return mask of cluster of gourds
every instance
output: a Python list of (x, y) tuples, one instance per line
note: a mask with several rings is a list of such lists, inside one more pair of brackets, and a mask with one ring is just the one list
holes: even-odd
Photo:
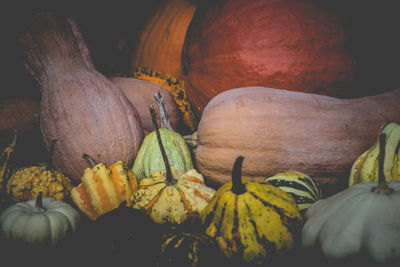
[[(153, 31), (154, 18), (173, 7), (186, 12), (179, 34), (182, 38), (166, 61), (179, 58), (179, 63), (167, 64), (139, 56), (145, 51), (151, 57), (159, 54), (157, 47), (146, 46), (146, 42), (157, 43), (143, 38), (133, 61), (140, 66), (150, 61), (150, 66), (139, 68), (128, 78), (103, 76), (94, 66), (78, 25), (71, 19), (62, 19), (50, 13), (38, 13), (20, 39), (28, 70), (36, 79), (42, 90), (40, 123), (43, 140), (51, 156), (47, 164), (14, 169), (10, 168), (16, 138), (1, 154), (0, 191), (14, 203), (1, 212), (0, 219), (2, 238), (32, 245), (56, 244), (78, 229), (83, 213), (93, 224), (122, 209), (138, 212), (156, 224), (168, 226), (168, 233), (161, 239), (156, 266), (175, 266), (181, 264), (196, 266), (212, 265), (214, 260), (259, 265), (284, 259), (297, 248), (317, 248), (328, 259), (345, 259), (359, 254), (379, 263), (400, 259), (399, 211), (400, 143), (400, 91), (396, 90), (372, 96), (347, 99), (338, 98), (349, 85), (355, 70), (348, 63), (351, 57), (340, 49), (342, 42), (329, 44), (336, 48), (324, 50), (324, 39), (312, 40), (319, 49), (319, 58), (336, 59), (330, 73), (321, 65), (303, 64), (308, 61), (300, 56), (297, 62), (309, 67), (293, 73), (271, 68), (270, 63), (295, 64), (287, 58), (291, 51), (282, 50), (279, 58), (258, 54), (260, 50), (246, 50), (249, 54), (239, 62), (238, 58), (248, 41), (241, 38), (228, 39), (219, 37), (221, 22), (234, 13), (242, 22), (245, 13), (255, 15), (268, 9), (270, 2), (253, 0), (243, 6), (240, 1), (224, 1), (198, 7), (185, 0), (173, 0), (163, 4), (144, 31)], [(296, 10), (310, 12), (316, 8), (311, 2), (295, 1), (290, 5), (276, 1), (276, 9), (294, 13), (292, 19), (305, 19)], [(245, 36), (241, 27), (231, 25), (226, 28), (233, 36)], [(198, 231), (169, 231), (197, 223), (201, 226)], [(252, 43), (259, 45), (260, 31), (255, 29)], [(314, 31), (322, 31), (326, 21), (317, 21)], [(334, 23), (333, 32), (342, 36), (339, 26)], [(339, 80), (331, 80), (336, 72), (343, 73)], [(295, 41), (307, 44), (311, 36)], [(379, 132), (378, 141), (365, 152)], [(265, 30), (268, 20), (256, 25)], [(24, 230), (26, 217), (31, 228)], [(336, 22), (334, 18), (326, 16), (328, 22)], [(348, 186), (342, 186), (348, 176)], [(321, 87), (326, 90), (316, 95)], [(159, 119), (154, 104), (158, 107)]]

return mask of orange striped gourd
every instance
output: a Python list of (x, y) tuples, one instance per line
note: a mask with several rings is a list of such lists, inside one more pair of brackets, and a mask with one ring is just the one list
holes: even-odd
[(264, 264), (267, 260), (271, 260), (284, 255), (294, 247), (298, 239), (301, 230), (302, 222), (302, 218), (295, 201), (290, 195), (283, 190), (267, 183), (263, 184), (253, 180), (241, 178), (241, 169), (243, 157), (239, 156), (236, 160), (232, 172), (232, 181), (225, 184), (218, 189), (213, 199), (201, 214), (201, 220), (205, 228), (205, 233), (216, 239), (217, 243), (227, 258), (235, 261), (242, 260), (247, 263), (256, 264)]
[(104, 163), (100, 163), (96, 164), (88, 155), (84, 154), (83, 157), (89, 161), (93, 168), (86, 168), (81, 179), (81, 183), (71, 190), (71, 198), (81, 211), (94, 221), (96, 219), (101, 215), (110, 211), (118, 207), (122, 201), (126, 201), (128, 206), (130, 205), (130, 199), (134, 191), (136, 191), (138, 186), (136, 177), (132, 171), (128, 169), (125, 163), (121, 161), (118, 161), (109, 167)]
[(188, 220), (197, 218), (201, 211), (208, 205), (215, 193), (214, 189), (205, 185), (203, 176), (194, 169), (186, 171), (176, 170), (170, 167), (165, 149), (162, 143), (160, 132), (156, 121), (156, 117), (154, 109), (151, 104), (150, 110), (154, 127), (156, 132), (158, 142), (165, 165), (165, 171), (153, 172), (150, 177), (142, 179), (139, 184), (139, 188), (132, 196), (132, 207), (139, 210), (143, 210), (157, 223), (161, 223), (180, 224)]

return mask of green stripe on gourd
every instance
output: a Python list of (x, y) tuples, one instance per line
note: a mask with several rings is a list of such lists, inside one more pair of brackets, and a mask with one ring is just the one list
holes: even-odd
[(227, 258), (233, 260), (243, 260), (249, 263), (262, 264), (267, 260), (284, 254), (293, 248), (302, 223), (302, 217), (294, 200), (289, 194), (277, 187), (268, 184), (264, 184), (248, 179), (241, 179), (241, 165), (244, 157), (238, 157), (233, 168), (232, 175), (232, 182), (227, 183), (220, 187), (215, 194), (212, 200), (201, 213), (201, 220), (206, 229), (206, 233), (215, 239)]
[[(188, 145), (180, 134), (172, 129), (169, 123), (168, 115), (160, 92), (158, 92), (155, 97), (159, 109), (161, 120), (161, 127), (159, 130), (171, 168), (176, 170), (187, 171), (193, 169), (193, 164), (190, 151)], [(132, 168), (132, 170), (135, 174), (139, 182), (144, 178), (150, 177), (152, 173), (165, 171), (165, 166), (157, 139), (157, 136), (155, 130), (145, 137), (139, 151)]]
[(387, 136), (383, 139), (385, 150), (385, 155), (383, 165), (383, 172), (388, 182), (389, 181), (400, 180), (400, 125), (394, 122), (390, 122), (384, 126), (379, 134), (376, 142), (366, 151), (359, 157), (355, 161), (351, 169), (349, 179), (349, 186), (364, 182), (369, 182), (378, 181), (378, 175), (380, 166), (379, 164), (380, 142), (381, 142), (379, 137), (383, 134)]
[(301, 213), (303, 213), (314, 203), (322, 198), (322, 194), (321, 189), (318, 183), (313, 179), (306, 174), (298, 171), (287, 171), (283, 172), (279, 172), (272, 176), (266, 178), (259, 182), (263, 184), (268, 183), (274, 186), (278, 187), (288, 193), (293, 197), (296, 202)]

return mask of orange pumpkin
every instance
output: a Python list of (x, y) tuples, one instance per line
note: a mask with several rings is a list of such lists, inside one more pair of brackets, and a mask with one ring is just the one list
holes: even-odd
[(153, 14), (149, 19), (142, 30), (139, 38), (139, 42), (132, 56), (132, 72), (136, 72), (136, 68), (145, 66), (170, 75), (178, 79), (182, 79), (181, 62), (181, 53), (187, 29), (197, 7), (191, 0), (172, 0), (170, 1), (165, 1), (157, 7)]

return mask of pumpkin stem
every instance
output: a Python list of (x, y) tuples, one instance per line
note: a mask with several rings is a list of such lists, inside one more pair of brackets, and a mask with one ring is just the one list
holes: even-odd
[(165, 103), (160, 91), (158, 91), (155, 95), (154, 97), (155, 99), (159, 110), (161, 122), (161, 127), (159, 128), (167, 128), (171, 130), (173, 130), (171, 126), (167, 110), (166, 109)]
[(165, 166), (166, 172), (166, 184), (168, 185), (172, 185), (176, 183), (176, 179), (173, 176), (171, 169), (166, 153), (164, 146), (163, 146), (161, 137), (159, 129), (157, 123), (155, 111), (153, 105), (150, 104), (149, 107), (153, 124), (157, 137), (158, 142), (161, 152)]
[(241, 194), (246, 192), (247, 190), (245, 184), (242, 182), (241, 175), (242, 177), (241, 173), (242, 165), (244, 158), (243, 156), (239, 156), (237, 157), (232, 170), (232, 186), (231, 191), (236, 194)]
[(378, 169), (378, 186), (373, 188), (372, 191), (379, 194), (384, 194), (388, 195), (392, 193), (394, 190), (387, 185), (384, 172), (384, 165), (386, 141), (386, 134), (382, 133), (381, 133), (379, 137), (379, 143), (380, 149), (378, 157), (379, 166)]
[(96, 164), (94, 160), (88, 155), (87, 154), (83, 154), (82, 157), (82, 158), (86, 159), (89, 163), (91, 167), (94, 167)]
[(41, 190), (38, 194), (38, 195), (36, 199), (35, 206), (36, 210), (40, 212), (46, 210), (43, 207), (43, 203), (42, 199), (43, 197), (43, 193)]

